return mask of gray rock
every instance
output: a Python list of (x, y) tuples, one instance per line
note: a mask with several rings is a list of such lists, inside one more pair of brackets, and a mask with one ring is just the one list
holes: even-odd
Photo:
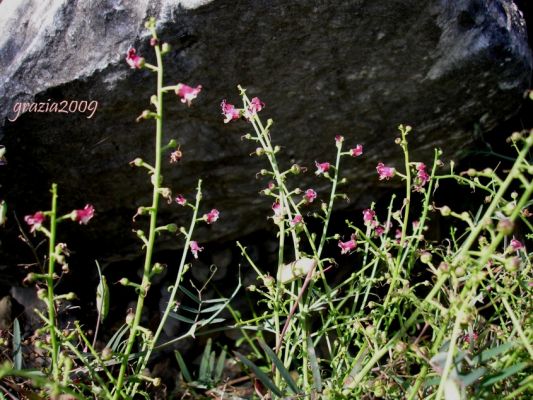
[[(97, 255), (124, 255), (138, 244), (130, 230), (143, 224), (130, 221), (138, 205), (148, 205), (152, 190), (145, 174), (127, 164), (137, 156), (152, 159), (153, 127), (149, 122), (135, 123), (135, 118), (147, 107), (155, 86), (153, 73), (128, 69), (123, 57), (131, 45), (150, 62), (153, 58), (143, 22), (150, 16), (157, 16), (159, 36), (173, 46), (165, 65), (166, 83), (203, 84), (204, 91), (189, 109), (170, 94), (166, 102), (165, 139), (177, 138), (185, 155), (179, 166), (165, 166), (165, 181), (177, 192), (192, 198), (197, 178), (204, 178), (204, 210), (216, 207), (222, 212), (219, 223), (199, 229), (195, 237), (204, 242), (216, 238), (233, 238), (266, 225), (271, 201), (256, 194), (268, 182), (254, 179), (257, 171), (265, 166), (264, 160), (248, 156), (255, 147), (239, 138), (250, 129), (244, 121), (223, 125), (219, 105), (222, 99), (238, 103), (237, 83), (247, 87), (249, 95), (258, 96), (268, 105), (262, 115), (274, 118), (273, 141), (283, 146), (282, 165), (287, 168), (294, 161), (309, 168), (308, 173), (293, 184), (317, 189), (320, 196), (325, 196), (324, 180), (317, 181), (313, 175), (314, 161), (334, 161), (334, 135), (343, 134), (348, 145), (364, 144), (365, 156), (343, 161), (343, 169), (351, 184), (345, 189), (353, 204), (367, 206), (382, 185), (376, 179), (375, 165), (379, 161), (401, 167), (401, 151), (393, 143), (398, 123), (412, 124), (412, 159), (429, 160), (434, 147), (442, 147), (448, 158), (454, 157), (472, 141), (474, 130), (488, 130), (517, 111), (531, 74), (532, 59), (521, 14), (511, 0), (419, 0), (267, 1), (255, 0), (179, 1), (163, 0), (27, 1), (5, 0), (0, 3), (0, 63), (1, 133), (9, 165), (2, 167), (2, 195), (20, 216), (48, 206), (48, 191), (52, 180), (60, 184), (60, 208), (66, 212), (92, 202), (99, 215), (87, 228), (68, 227), (71, 249), (91, 242)], [(12, 122), (15, 102), (57, 100), (97, 100), (98, 108), (92, 119), (83, 114), (25, 113)], [(177, 205), (162, 207), (162, 221), (186, 224), (188, 218)], [(161, 240), (162, 248), (177, 248), (182, 243), (171, 237)], [(12, 217), (7, 232), (11, 234), (17, 229)]]

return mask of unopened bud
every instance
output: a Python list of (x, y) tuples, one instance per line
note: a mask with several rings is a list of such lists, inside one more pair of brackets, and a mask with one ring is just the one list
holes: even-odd
[(497, 230), (505, 235), (509, 235), (513, 232), (514, 225), (512, 221), (506, 218), (501, 220), (500, 220), (497, 225)]
[(128, 326), (132, 324), (134, 320), (135, 316), (133, 312), (129, 312), (126, 317), (126, 323)]
[(124, 286), (129, 285), (130, 282), (129, 279), (125, 278), (121, 278), (118, 282), (120, 284)]
[(257, 149), (256, 147), (255, 154), (258, 156), (264, 155), (265, 151), (262, 147), (258, 147)]
[(178, 226), (177, 225), (172, 223), (173, 224), (168, 224), (166, 227), (166, 228), (170, 233), (174, 233), (177, 232), (178, 228)]
[(301, 170), (301, 167), (297, 164), (293, 164), (290, 169), (290, 172), (295, 175), (296, 175), (300, 174)]
[(167, 42), (163, 43), (161, 50), (162, 54), (166, 54), (167, 53), (171, 50), (171, 46), (167, 43), (165, 43)]
[(143, 162), (144, 161), (140, 158), (136, 158), (129, 164), (132, 164), (136, 166), (142, 166)]
[(107, 361), (111, 359), (113, 354), (112, 348), (106, 347), (102, 350), (101, 357), (101, 358), (103, 361)]

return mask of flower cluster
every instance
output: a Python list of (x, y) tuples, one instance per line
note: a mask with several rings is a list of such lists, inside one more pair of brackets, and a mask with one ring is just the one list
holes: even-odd
[(224, 123), (228, 123), (232, 121), (240, 119), (243, 115), (247, 120), (250, 120), (259, 112), (265, 107), (265, 103), (261, 101), (258, 97), (251, 98), (250, 105), (245, 109), (241, 109), (237, 108), (232, 104), (228, 103), (224, 98), (220, 104), (223, 117), (224, 115)]
[[(85, 225), (94, 217), (95, 210), (93, 206), (88, 204), (82, 209), (74, 210), (68, 215), (72, 221)], [(41, 228), (46, 218), (46, 214), (42, 211), (38, 211), (32, 215), (28, 215), (24, 217), (25, 222), (29, 225), (31, 234), (33, 233)]]

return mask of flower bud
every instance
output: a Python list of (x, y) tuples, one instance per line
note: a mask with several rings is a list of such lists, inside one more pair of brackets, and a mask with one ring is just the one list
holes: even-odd
[(47, 297), (47, 291), (44, 289), (42, 288), (37, 291), (37, 297), (41, 300), (45, 300)]
[(161, 51), (163, 55), (167, 53), (171, 50), (171, 48), (170, 44), (169, 44), (165, 42), (162, 46)]
[(477, 172), (475, 169), (471, 168), (467, 170), (467, 175), (472, 177), (475, 176), (476, 176)]
[(290, 169), (290, 172), (295, 175), (297, 175), (301, 173), (301, 167), (297, 164), (293, 164)]
[(130, 326), (133, 322), (135, 318), (135, 317), (134, 313), (130, 311), (127, 315), (125, 320), (127, 325)]
[(425, 251), (421, 254), (420, 259), (420, 260), (422, 263), (427, 265), (431, 263), (432, 258), (432, 254), (429, 252)]
[(142, 166), (143, 162), (144, 161), (140, 158), (136, 158), (131, 162), (129, 163), (139, 167), (140, 166)]
[(168, 224), (166, 227), (166, 228), (170, 233), (174, 233), (177, 232), (178, 228), (178, 226), (177, 225), (172, 223), (173, 224)]
[(257, 147), (255, 151), (255, 153), (257, 156), (261, 156), (261, 155), (265, 154), (265, 150), (261, 147)]
[(106, 347), (102, 350), (101, 357), (101, 358), (103, 361), (107, 361), (111, 359), (113, 354), (112, 348)]
[(500, 220), (497, 225), (497, 231), (502, 233), (505, 235), (509, 235), (513, 232), (514, 225), (512, 221), (506, 218), (501, 220)]
[(117, 282), (120, 284), (124, 286), (129, 285), (130, 282), (128, 278), (122, 278)]

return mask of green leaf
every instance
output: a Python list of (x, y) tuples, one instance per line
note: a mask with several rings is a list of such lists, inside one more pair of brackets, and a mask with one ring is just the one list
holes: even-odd
[(178, 350), (175, 350), (174, 353), (184, 380), (188, 383), (192, 382), (192, 377), (181, 354)]
[(226, 348), (224, 347), (221, 352), (218, 358), (214, 374), (214, 378), (216, 384), (217, 383), (221, 381), (227, 353)]
[(289, 372), (285, 367), (283, 363), (277, 356), (272, 349), (265, 344), (262, 340), (259, 340), (259, 344), (264, 351), (274, 364), (279, 371), (285, 381), (288, 385), (289, 389), (293, 394), (297, 394), (299, 390), (296, 384), (291, 376)]
[(21, 333), (19, 321), (16, 317), (13, 322), (13, 341), (12, 339), (13, 353), (14, 367), (17, 371), (22, 369), (22, 358), (21, 337)]
[(474, 357), (473, 360), (479, 364), (483, 363), (513, 348), (517, 344), (514, 342), (509, 342), (483, 351)]
[(128, 326), (124, 323), (115, 333), (109, 341), (106, 346), (110, 348), (114, 351), (112, 352), (117, 352), (117, 349), (123, 337), (128, 330)]
[(263, 384), (266, 387), (274, 393), (277, 397), (282, 397), (283, 395), (280, 389), (276, 387), (274, 383), (270, 379), (263, 371), (252, 362), (248, 360), (245, 356), (235, 351), (234, 354), (239, 358), (241, 362), (253, 371), (255, 375)]
[(204, 350), (201, 361), (199, 371), (199, 375), (198, 380), (201, 382), (209, 382), (210, 379), (209, 379), (211, 375), (209, 369), (209, 360), (211, 352), (212, 341), (211, 338), (209, 338), (205, 347)]
[(106, 280), (105, 276), (102, 275), (101, 270), (99, 263), (95, 260), (99, 275), (100, 279), (98, 286), (97, 285), (96, 298), (97, 309), (100, 319), (100, 321), (103, 322), (107, 316), (109, 311), (109, 289)]
[(482, 367), (477, 369), (466, 375), (459, 375), (458, 377), (460, 381), (461, 381), (463, 386), (468, 386), (472, 384), (482, 377), (487, 371), (486, 367)]
[(488, 387), (521, 371), (531, 364), (528, 362), (520, 362), (522, 363), (515, 364), (504, 369), (497, 374), (489, 378), (481, 384), (484, 387)]
[(195, 324), (196, 322), (196, 321), (186, 317), (184, 317), (181, 315), (174, 312), (170, 312), (169, 315), (170, 317), (189, 324)]
[(314, 389), (318, 392), (322, 392), (322, 386), (320, 369), (316, 355), (315, 349), (313, 345), (313, 341), (309, 335), (307, 338), (307, 350), (311, 369), (313, 378), (313, 385)]
[(188, 297), (194, 301), (198, 304), (199, 304), (201, 303), (200, 299), (187, 289), (184, 287), (180, 285), (178, 289)]

